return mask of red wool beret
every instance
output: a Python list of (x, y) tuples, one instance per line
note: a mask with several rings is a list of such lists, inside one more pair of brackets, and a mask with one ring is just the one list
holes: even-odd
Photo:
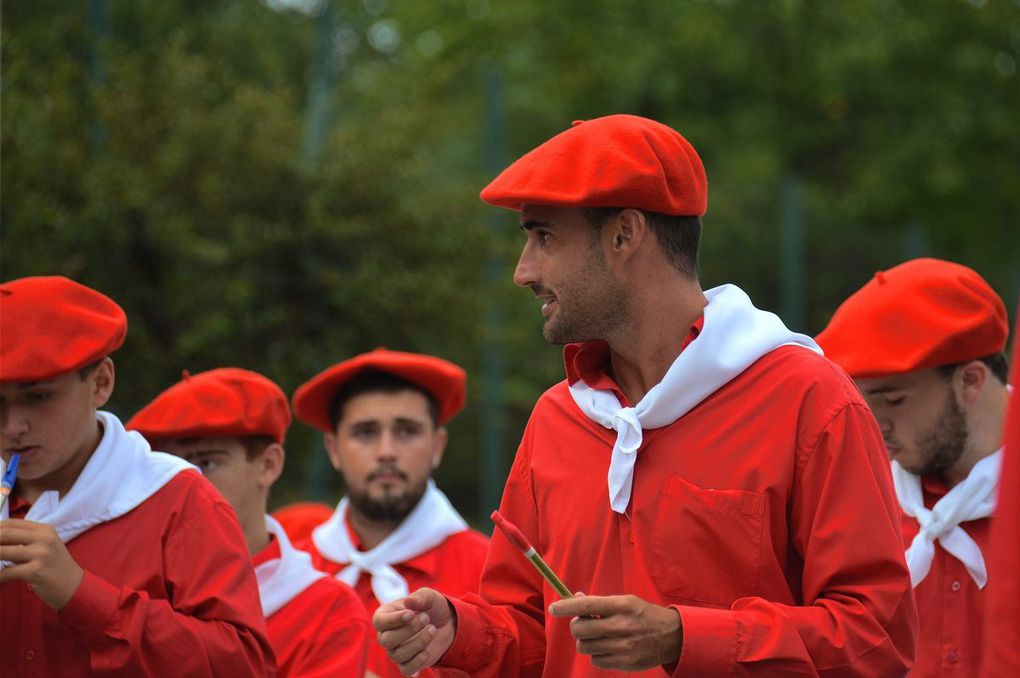
[(182, 380), (162, 393), (126, 423), (125, 428), (138, 431), (150, 441), (202, 437), (235, 437), (265, 435), (282, 444), (291, 420), (291, 415), (285, 393), (273, 382), (260, 374), (239, 368), (220, 368), (192, 375), (185, 372)]
[(0, 285), (0, 382), (31, 382), (47, 380), (89, 365), (111, 354), (123, 344), (127, 331), (127, 319), (123, 309), (108, 297), (90, 288), (60, 276), (20, 278)]
[(482, 200), (492, 205), (518, 210), (526, 203), (571, 207), (611, 207), (632, 208), (678, 216), (703, 216), (707, 209), (707, 179), (701, 159), (691, 144), (672, 128), (652, 120), (632, 115), (619, 114), (573, 123), (572, 127), (551, 138), (513, 163), (491, 182), (480, 194)]
[(464, 408), (466, 397), (466, 373), (457, 365), (436, 357), (420, 354), (392, 351), (380, 348), (339, 363), (320, 373), (299, 387), (295, 392), (293, 398), (294, 411), (298, 419), (324, 432), (332, 432), (330, 408), (335, 395), (342, 386), (360, 373), (367, 371), (385, 372), (401, 378), (418, 386), (433, 396), (439, 405), (439, 425), (445, 424)]
[(876, 275), (862, 288), (849, 297), (835, 312), (829, 325), (816, 339), (828, 357), (841, 366), (854, 378), (869, 378), (887, 376), (971, 360), (994, 354), (1004, 349), (1008, 334), (1006, 311), (1002, 300), (980, 275), (966, 266), (936, 259), (923, 258), (909, 261)]

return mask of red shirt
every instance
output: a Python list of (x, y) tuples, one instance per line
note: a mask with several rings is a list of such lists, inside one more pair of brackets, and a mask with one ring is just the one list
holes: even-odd
[[(348, 676), (359, 677), (364, 675), (368, 651), (375, 635), (362, 603), (350, 587), (331, 577), (321, 577), (266, 620), (269, 638), (275, 652), (279, 678), (334, 678)], [(278, 540), (272, 539), (269, 545), (252, 558), (253, 567), (281, 556)]]
[[(914, 588), (919, 620), (918, 650), (914, 667), (910, 675), (918, 677), (946, 675), (977, 676), (981, 658), (983, 617), (986, 594), (975, 583), (963, 564), (944, 550), (936, 540), (934, 558), (928, 575)], [(988, 553), (991, 519), (985, 518), (959, 524), (975, 542), (984, 554)], [(927, 476), (921, 479), (925, 507), (929, 509), (949, 491), (946, 485), (938, 478)], [(904, 545), (908, 547), (920, 528), (915, 518), (902, 514)]]
[[(70, 541), (66, 549), (86, 574), (69, 603), (59, 612), (45, 605), (21, 580), (0, 584), (0, 644), (4, 677), (142, 676), (173, 675), (187, 676), (274, 675), (274, 665), (246, 543), (232, 508), (199, 473), (187, 471), (176, 474), (165, 486), (129, 513), (91, 528)], [(11, 516), (23, 518), (31, 506), (15, 500)]]
[[(489, 541), (486, 536), (473, 530), (466, 530), (449, 537), (440, 545), (410, 560), (392, 566), (407, 581), (410, 592), (426, 586), (449, 596), (459, 596), (469, 593), (477, 593), (481, 574), (488, 548)], [(381, 678), (396, 678), (402, 675), (397, 666), (378, 642), (372, 642), (368, 662), (368, 669)], [(295, 543), (295, 547), (308, 551), (312, 556), (313, 567), (333, 575), (339, 573), (349, 563), (338, 563), (327, 559), (316, 549), (313, 541), (309, 539)], [(380, 605), (371, 588), (371, 576), (364, 572), (353, 588), (368, 612), (369, 618)], [(352, 542), (359, 550), (363, 550), (360, 540), (348, 521), (347, 526)], [(424, 671), (419, 674), (422, 678), (430, 676), (432, 672)]]
[[(881, 434), (852, 381), (829, 361), (801, 347), (781, 347), (762, 358), (671, 425), (645, 431), (635, 466), (631, 502), (625, 515), (611, 511), (606, 479), (615, 435), (580, 412), (563, 381), (545, 393), (536, 405), (509, 475), (500, 511), (521, 530), (570, 589), (596, 595), (632, 594), (653, 603), (676, 608), (682, 617), (684, 640), (676, 675), (812, 675), (822, 672), (887, 677), (905, 673), (913, 658), (917, 621), (900, 535), (899, 516)], [(589, 658), (578, 654), (566, 619), (549, 619), (545, 609), (558, 597), (515, 547), (496, 532), (482, 578), (481, 594), (451, 600), (458, 617), (458, 635), (440, 663), (480, 676), (574, 676), (619, 675), (594, 669)], [(580, 376), (591, 386), (606, 378), (606, 361), (580, 361), (582, 352), (567, 356), (568, 378)], [(663, 676), (662, 667), (629, 675)]]
[[(982, 675), (988, 678), (1014, 678), (1020, 675), (1020, 400), (1015, 391), (1010, 400), (1004, 439), (1005, 449), (999, 489), (999, 498), (992, 527), (989, 550), (984, 550), (989, 573), (986, 597), (985, 624), (989, 631), (985, 636), (983, 667)], [(1018, 386), (1020, 351), (1014, 349), (1014, 389)]]

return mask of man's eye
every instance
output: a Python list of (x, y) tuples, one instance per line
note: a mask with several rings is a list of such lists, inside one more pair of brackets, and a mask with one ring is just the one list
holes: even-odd
[(210, 470), (215, 468), (218, 466), (218, 462), (211, 458), (202, 458), (194, 462), (198, 467), (204, 471)]
[(52, 395), (48, 392), (29, 392), (24, 395), (25, 401), (29, 403), (37, 403), (42, 402), (48, 399)]
[(897, 405), (901, 404), (904, 400), (904, 396), (897, 396), (895, 397), (889, 397), (885, 398), (885, 403), (888, 405)]

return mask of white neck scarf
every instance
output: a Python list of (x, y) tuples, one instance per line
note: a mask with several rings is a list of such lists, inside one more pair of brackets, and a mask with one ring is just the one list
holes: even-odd
[(890, 462), (896, 494), (902, 510), (917, 521), (920, 528), (905, 554), (911, 577), (912, 586), (916, 587), (929, 573), (935, 552), (934, 541), (938, 541), (945, 551), (963, 563), (980, 590), (987, 584), (987, 570), (981, 549), (959, 523), (991, 516), (995, 508), (1002, 455), (1001, 449), (976, 463), (966, 478), (947, 492), (930, 510), (925, 508), (920, 477), (903, 469), (897, 461)]
[[(94, 526), (110, 521), (131, 511), (159, 490), (179, 472), (197, 468), (180, 458), (160, 452), (153, 452), (143, 437), (136, 432), (126, 432), (117, 416), (101, 411), (96, 414), (103, 427), (103, 436), (98, 446), (70, 489), (61, 499), (57, 491), (42, 492), (25, 516), (26, 520), (49, 524), (55, 528), (62, 541), (66, 543)], [(0, 519), (9, 517), (9, 504), (4, 506)]]
[(608, 476), (610, 503), (614, 512), (625, 513), (631, 497), (634, 467), (643, 439), (642, 429), (655, 429), (673, 423), (764, 355), (783, 345), (798, 345), (821, 354), (821, 350), (810, 337), (789, 331), (775, 314), (756, 309), (746, 294), (735, 285), (723, 285), (704, 292), (709, 301), (704, 310), (703, 328), (698, 336), (675, 360), (660, 383), (651, 388), (635, 407), (623, 407), (612, 391), (593, 389), (580, 379), (569, 387), (573, 399), (584, 414), (606, 428), (617, 430)]
[(258, 565), (255, 569), (264, 617), (268, 618), (295, 598), (317, 580), (328, 575), (313, 568), (310, 554), (294, 549), (282, 526), (270, 516), (266, 514), (265, 523), (267, 531), (276, 538), (280, 551), (280, 558), (272, 559)]
[(335, 576), (351, 586), (355, 585), (363, 571), (370, 573), (372, 589), (377, 600), (384, 604), (408, 595), (409, 591), (407, 581), (391, 566), (404, 562), (438, 546), (450, 536), (468, 529), (468, 525), (430, 478), (422, 499), (395, 531), (370, 551), (358, 551), (351, 541), (346, 524), (349, 501), (346, 497), (341, 500), (336, 510), (329, 520), (313, 530), (312, 539), (319, 552), (331, 561), (342, 564), (350, 564)]

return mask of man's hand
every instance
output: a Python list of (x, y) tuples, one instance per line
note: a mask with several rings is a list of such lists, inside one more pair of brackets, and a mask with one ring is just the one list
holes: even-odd
[(612, 596), (587, 596), (578, 593), (578, 597), (558, 601), (550, 605), (549, 612), (554, 617), (574, 617), (570, 623), (570, 630), (576, 642), (578, 652), (590, 656), (594, 666), (604, 669), (637, 671), (677, 662), (683, 643), (683, 633), (680, 615), (673, 609), (657, 606), (632, 595)]
[(0, 570), (0, 583), (15, 580), (25, 581), (45, 604), (57, 610), (62, 609), (70, 600), (84, 576), (84, 571), (74, 560), (52, 526), (40, 523), (17, 519), (0, 521), (0, 559), (14, 564)]
[(378, 632), (378, 640), (403, 673), (409, 676), (436, 663), (452, 645), (456, 630), (456, 623), (452, 607), (443, 595), (429, 588), (422, 588), (405, 598), (380, 606), (373, 615), (373, 624)]

